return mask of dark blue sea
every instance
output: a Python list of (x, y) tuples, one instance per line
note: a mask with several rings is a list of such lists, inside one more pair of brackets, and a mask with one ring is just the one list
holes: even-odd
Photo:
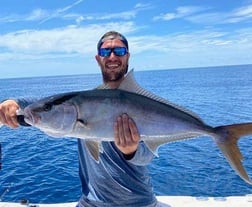
[[(78, 161), (76, 139), (64, 138), (52, 138), (31, 127), (23, 127), (14, 130), (3, 126), (0, 130), (0, 142), (2, 146), (2, 168), (0, 172), (0, 200), (17, 202), (25, 198), (31, 202), (46, 203), (52, 203), (77, 201), (81, 194), (78, 173)], [(215, 126), (244, 122), (252, 122), (252, 65), (244, 65), (242, 66), (230, 66), (174, 70), (136, 71), (135, 75), (138, 82), (147, 89), (177, 104), (196, 112), (208, 125)], [(159, 195), (219, 196), (244, 195), (252, 193), (252, 186), (245, 183), (231, 168), (217, 147), (212, 138), (208, 137), (200, 137), (194, 139), (166, 144), (160, 147), (158, 156), (148, 167), (151, 175), (155, 193)], [(24, 97), (41, 97), (57, 93), (90, 89), (100, 84), (102, 80), (100, 74), (84, 75), (6, 79), (0, 79), (0, 99)], [(252, 178), (252, 136), (240, 140), (239, 145), (244, 157), (244, 166)]]

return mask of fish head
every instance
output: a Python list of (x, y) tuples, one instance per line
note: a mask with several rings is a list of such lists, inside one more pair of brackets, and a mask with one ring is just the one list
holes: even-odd
[(74, 104), (65, 97), (50, 97), (38, 101), (31, 104), (24, 108), (24, 118), (25, 122), (39, 129), (47, 134), (51, 136), (57, 137), (66, 135), (71, 133), (74, 128), (77, 118), (77, 110)]

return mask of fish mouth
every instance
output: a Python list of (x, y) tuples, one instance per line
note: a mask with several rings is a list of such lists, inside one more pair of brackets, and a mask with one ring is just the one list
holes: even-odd
[(23, 113), (24, 117), (24, 121), (29, 124), (33, 126), (37, 124), (38, 124), (41, 119), (41, 117), (37, 114), (33, 113), (29, 108), (25, 108), (24, 111), (24, 115)]

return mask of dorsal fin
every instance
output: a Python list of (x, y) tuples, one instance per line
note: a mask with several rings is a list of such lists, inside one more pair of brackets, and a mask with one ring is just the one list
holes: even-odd
[(167, 104), (177, 109), (185, 112), (196, 118), (200, 121), (203, 122), (195, 113), (189, 110), (175, 104), (169, 101), (168, 100), (156, 95), (153, 93), (148, 91), (140, 86), (136, 81), (134, 77), (133, 68), (125, 77), (118, 88), (118, 89), (123, 90), (130, 92), (136, 93), (140, 95), (142, 95), (157, 101), (162, 103)]

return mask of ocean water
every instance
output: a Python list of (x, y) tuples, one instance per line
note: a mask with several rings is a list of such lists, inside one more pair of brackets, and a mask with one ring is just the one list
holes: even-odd
[[(78, 173), (78, 161), (76, 139), (60, 138), (52, 138), (31, 127), (22, 127), (13, 130), (3, 126), (0, 130), (0, 142), (2, 146), (2, 168), (0, 172), (0, 200), (17, 202), (23, 199), (28, 199), (32, 202), (45, 203), (53, 203), (77, 201), (81, 194)], [(252, 122), (252, 65), (245, 66), (228, 66), (197, 69), (169, 70), (160, 70), (141, 72), (136, 70), (135, 75), (138, 82), (147, 89), (177, 104), (196, 112), (208, 125), (215, 126), (244, 122)], [(239, 178), (229, 165), (217, 147), (212, 138), (208, 137), (198, 137), (198, 138), (162, 145), (159, 149), (159, 157), (154, 159), (152, 163), (148, 166), (155, 193), (159, 195), (220, 196), (243, 195), (252, 194), (252, 187)], [(57, 93), (90, 89), (101, 83), (101, 74), (87, 75), (9, 79), (0, 79), (0, 101), (9, 97), (17, 98), (24, 97), (41, 97)], [(239, 145), (244, 158), (244, 167), (252, 178), (252, 136), (247, 136), (239, 140)]]

